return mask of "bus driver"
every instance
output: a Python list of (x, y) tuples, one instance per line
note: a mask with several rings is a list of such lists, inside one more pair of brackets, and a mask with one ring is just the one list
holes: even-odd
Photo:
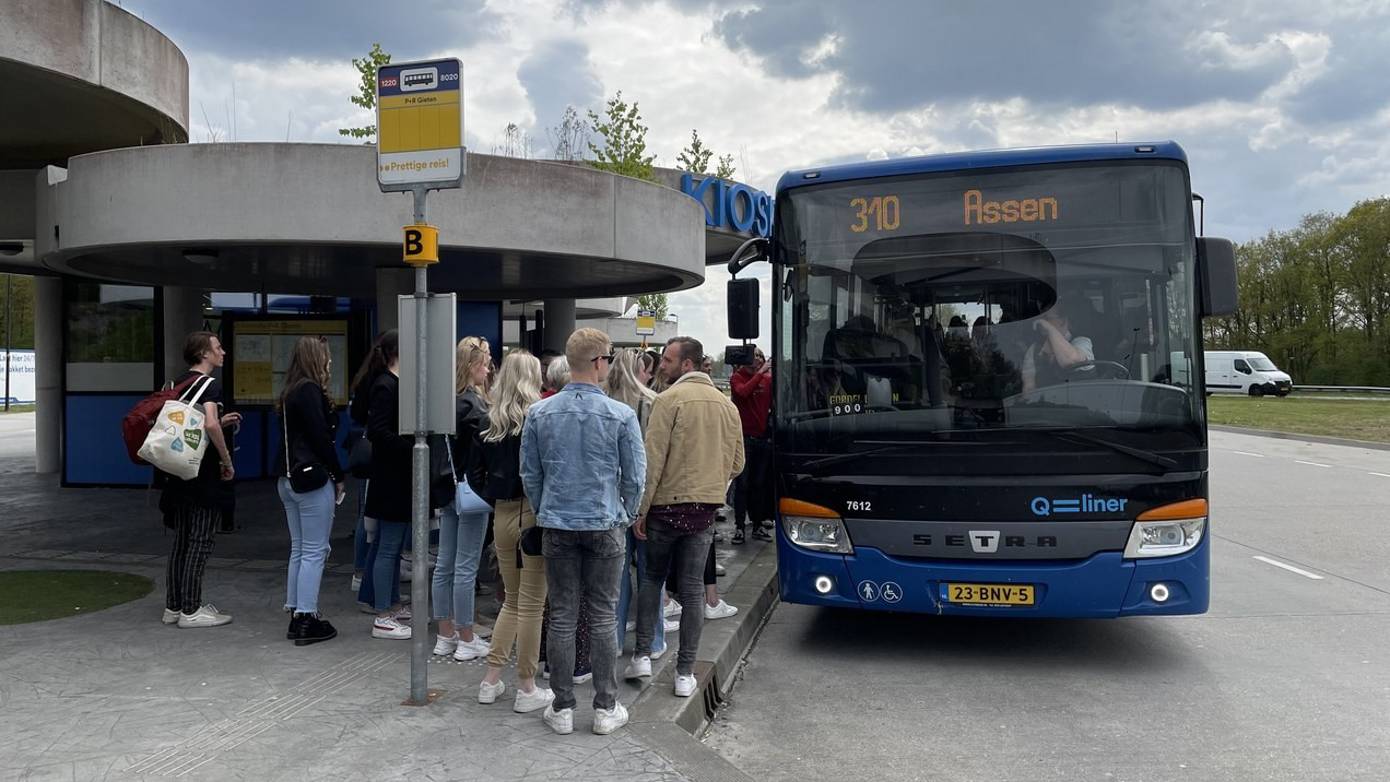
[(1080, 297), (1068, 296), (1059, 299), (1033, 323), (1033, 329), (1038, 335), (1038, 341), (1029, 347), (1024, 357), (1021, 370), (1024, 393), (1063, 382), (1072, 368), (1094, 361), (1095, 357), (1092, 341), (1089, 337), (1072, 335), (1070, 315), (1082, 312), (1088, 307)]

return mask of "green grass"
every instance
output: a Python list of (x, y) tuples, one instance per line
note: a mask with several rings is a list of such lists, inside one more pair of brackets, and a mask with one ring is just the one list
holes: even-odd
[(126, 573), (90, 570), (39, 570), (35, 571), (0, 571), (0, 593), (6, 597), (0, 603), (0, 625), (18, 624), (56, 619), (102, 610), (143, 597), (153, 591), (154, 583), (146, 577)]
[[(36, 408), (34, 404), (16, 405), (12, 404), (8, 412), (9, 414), (20, 413), (25, 413), (34, 412)], [(0, 415), (6, 414), (2, 404), (0, 406)]]
[(1390, 443), (1390, 401), (1350, 400), (1322, 397), (1301, 397), (1296, 393), (1286, 398), (1255, 398), (1217, 395), (1208, 399), (1209, 423), (1292, 433), (1318, 435)]

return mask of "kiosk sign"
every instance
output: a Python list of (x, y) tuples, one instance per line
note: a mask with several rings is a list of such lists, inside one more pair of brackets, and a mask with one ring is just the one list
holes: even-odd
[(464, 152), (462, 146), (462, 64), (457, 58), (381, 66), (377, 74), (378, 181), (382, 191), (407, 191), (422, 186), (432, 189), (459, 187), (464, 173)]

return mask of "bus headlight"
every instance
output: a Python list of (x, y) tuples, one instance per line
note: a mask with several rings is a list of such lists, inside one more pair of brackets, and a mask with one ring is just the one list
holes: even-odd
[(1136, 521), (1132, 528), (1123, 556), (1130, 559), (1171, 556), (1185, 553), (1195, 548), (1201, 541), (1205, 530), (1206, 518), (1153, 521)]
[(810, 550), (846, 554), (852, 553), (853, 549), (842, 520), (821, 518), (794, 516), (783, 516), (782, 521), (787, 538), (795, 545)]

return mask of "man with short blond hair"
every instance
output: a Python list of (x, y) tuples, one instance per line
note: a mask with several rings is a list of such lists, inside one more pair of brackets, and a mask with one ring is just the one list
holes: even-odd
[(594, 688), (594, 733), (607, 735), (628, 722), (628, 712), (617, 699), (616, 662), (617, 650), (616, 613), (621, 573), (625, 563), (626, 530), (636, 516), (643, 494), (646, 465), (640, 426), (633, 408), (609, 398), (601, 388), (613, 359), (611, 340), (601, 331), (585, 327), (571, 335), (565, 347), (572, 381), (556, 394), (533, 405), (527, 414), (522, 433), (520, 473), (524, 489), (543, 531), (543, 548), (551, 609), (547, 654), (555, 700), (544, 712), (543, 719), (558, 735), (573, 731), (575, 638), (581, 600), (589, 603), (591, 656)]

